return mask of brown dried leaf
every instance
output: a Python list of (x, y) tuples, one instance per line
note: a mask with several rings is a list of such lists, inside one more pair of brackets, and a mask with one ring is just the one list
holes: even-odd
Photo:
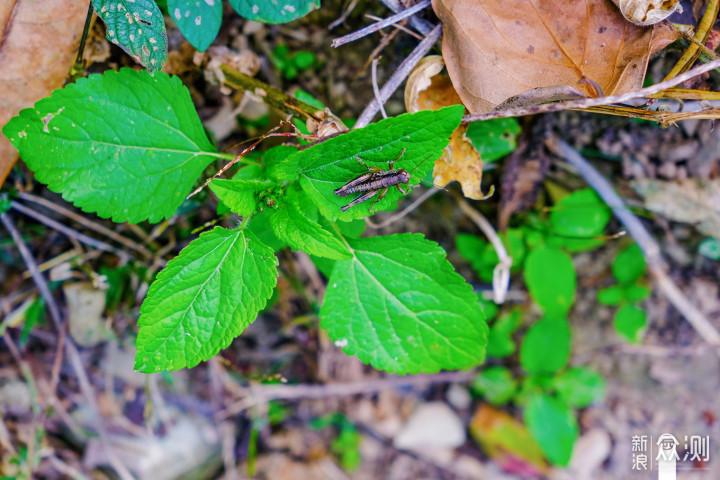
[(454, 85), (467, 108), (473, 113), (483, 113), (491, 110), (509, 98), (536, 88), (570, 87), (585, 95), (593, 97), (629, 92), (641, 88), (649, 56), (672, 41), (677, 36), (669, 24), (661, 23), (651, 27), (638, 27), (627, 22), (617, 8), (608, 0), (587, 0), (583, 2), (560, 2), (553, 0), (433, 0), (433, 8), (444, 25), (443, 56)]
[[(17, 0), (0, 2), (0, 126), (4, 126), (21, 109), (32, 106), (36, 101), (48, 95), (55, 89), (62, 87), (73, 63), (81, 36), (88, 8), (88, 0)], [(17, 151), (4, 136), (0, 136), (0, 185), (17, 159)]]
[(664, 20), (677, 10), (683, 12), (679, 0), (666, 0), (659, 2), (656, 0), (612, 0), (620, 9), (625, 18), (637, 25), (644, 26), (652, 25)]
[(688, 179), (681, 182), (673, 182), (648, 179), (643, 179), (630, 183), (633, 189), (644, 198), (646, 208), (671, 220), (679, 222), (693, 224), (703, 234), (720, 239), (720, 179), (708, 181), (696, 179)]
[[(443, 187), (453, 181), (457, 181), (461, 184), (463, 193), (466, 197), (478, 200), (486, 198), (481, 188), (482, 174), (482, 160), (479, 153), (470, 140), (465, 137), (468, 124), (462, 124), (452, 134), (448, 145), (443, 152), (442, 157), (436, 161), (433, 172), (434, 184), (439, 187)], [(411, 74), (406, 85), (405, 96), (406, 107), (409, 113), (414, 113), (421, 110), (435, 110), (443, 107), (462, 103), (448, 76), (440, 73), (445, 66), (441, 56), (430, 56), (423, 59)]]

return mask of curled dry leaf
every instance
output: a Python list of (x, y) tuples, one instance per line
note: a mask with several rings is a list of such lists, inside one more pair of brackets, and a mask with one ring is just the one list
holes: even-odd
[(612, 0), (620, 9), (625, 18), (635, 24), (641, 26), (645, 26), (652, 25), (664, 20), (677, 10), (682, 12), (682, 8), (680, 4), (679, 0), (666, 0), (662, 1), (654, 0)]
[[(480, 154), (469, 139), (465, 135), (468, 124), (461, 124), (452, 134), (449, 144), (444, 150), (441, 158), (436, 161), (433, 173), (434, 184), (439, 187), (443, 187), (452, 181), (457, 181), (461, 184), (463, 193), (466, 197), (478, 200), (486, 198), (481, 188), (482, 172), (482, 160)], [(405, 101), (408, 112), (413, 113), (422, 110), (434, 110), (451, 105), (463, 104), (448, 76), (440, 73), (445, 66), (441, 56), (430, 56), (423, 59), (409, 77), (405, 92)]]
[(463, 102), (472, 113), (488, 112), (506, 100), (537, 88), (547, 88), (556, 93), (558, 88), (569, 87), (589, 97), (624, 93), (641, 88), (649, 56), (675, 39), (677, 34), (668, 23), (661, 23), (651, 27), (640, 27), (628, 23), (616, 7), (608, 0), (588, 0), (581, 2), (561, 2), (553, 0), (433, 0), (433, 7), (444, 26), (443, 55), (449, 74)]
[(700, 232), (711, 237), (720, 238), (720, 179), (707, 181), (696, 179), (688, 179), (681, 182), (662, 181), (649, 179), (643, 179), (630, 183), (633, 189), (644, 198), (646, 208), (671, 220), (684, 223), (694, 224)]
[[(62, 87), (73, 63), (81, 36), (88, 6), (87, 0), (68, 0), (60, 2), (53, 0), (17, 0), (0, 3), (0, 128), (22, 109), (32, 106), (36, 101), (50, 94), (54, 89)], [(0, 185), (4, 180), (17, 158), (17, 151), (4, 136), (0, 135)]]

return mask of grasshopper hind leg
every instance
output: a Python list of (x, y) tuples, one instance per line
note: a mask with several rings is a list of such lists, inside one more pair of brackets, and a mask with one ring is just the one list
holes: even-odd
[(363, 193), (357, 197), (351, 202), (345, 206), (341, 207), (341, 211), (344, 212), (350, 208), (358, 204), (368, 200), (378, 194), (380, 190), (372, 190)]

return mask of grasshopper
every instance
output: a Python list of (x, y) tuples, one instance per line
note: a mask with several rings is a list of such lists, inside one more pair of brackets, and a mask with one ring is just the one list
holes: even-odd
[(402, 152), (396, 159), (389, 161), (388, 170), (384, 170), (378, 167), (369, 167), (357, 155), (356, 160), (365, 167), (369, 172), (359, 176), (334, 191), (334, 194), (345, 197), (354, 193), (362, 192), (361, 194), (348, 204), (340, 208), (342, 212), (358, 204), (366, 201), (378, 195), (378, 198), (372, 202), (369, 212), (372, 214), (374, 205), (383, 198), (391, 187), (396, 186), (403, 195), (407, 193), (400, 184), (408, 185), (410, 178), (410, 172), (404, 169), (394, 170), (393, 168), (394, 162), (398, 161), (404, 154), (407, 149), (403, 148)]

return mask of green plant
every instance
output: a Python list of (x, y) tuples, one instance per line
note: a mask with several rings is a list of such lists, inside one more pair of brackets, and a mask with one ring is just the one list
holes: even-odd
[(282, 74), (285, 79), (291, 80), (297, 77), (298, 73), (304, 70), (311, 69), (317, 62), (317, 58), (312, 52), (306, 51), (299, 51), (290, 55), (287, 45), (279, 45), (271, 52), (270, 59), (273, 64)]
[[(369, 215), (370, 201), (341, 212), (345, 200), (332, 191), (366, 170), (356, 159), (359, 154), (367, 164), (385, 168), (387, 161), (405, 151), (396, 168), (414, 169), (421, 178), (433, 165), (423, 159), (439, 156), (462, 117), (462, 106), (391, 118), (299, 151), (292, 147), (278, 147), (263, 154), (262, 162), (242, 158), (245, 165), (231, 180), (213, 180), (211, 187), (225, 205), (244, 219), (238, 229), (216, 228), (200, 235), (158, 274), (141, 309), (135, 368), (146, 373), (194, 366), (229, 345), (256, 317), (272, 295), (277, 278), (275, 249), (285, 245), (334, 262), (320, 315), (321, 325), (344, 351), (377, 368), (402, 374), (464, 368), (481, 363), (488, 334), (482, 311), (470, 286), (455, 272), (438, 245), (414, 233), (355, 239), (342, 224)], [(84, 210), (118, 222), (159, 221), (175, 214), (200, 174), (217, 158), (231, 160), (232, 156), (217, 152), (205, 135), (187, 91), (177, 78), (158, 72), (154, 76), (126, 69), (83, 78), (23, 111), (2, 129), (39, 180)], [(393, 188), (375, 206), (375, 210), (393, 209), (401, 193)], [(411, 178), (409, 188), (418, 183), (418, 178)]]
[(322, 416), (311, 421), (311, 426), (316, 429), (322, 429), (330, 427), (335, 427), (338, 433), (331, 445), (331, 451), (339, 457), (341, 466), (346, 470), (351, 472), (357, 470), (362, 459), (359, 448), (361, 437), (355, 426), (343, 415), (337, 412)]
[[(571, 328), (567, 315), (575, 300), (576, 274), (569, 252), (589, 250), (605, 243), (604, 231), (611, 213), (592, 190), (582, 189), (559, 197), (547, 217), (531, 217), (522, 228), (509, 229), (500, 236), (517, 270), (521, 270), (531, 297), (544, 314), (531, 324), (520, 341), (519, 360), (522, 371), (517, 373), (503, 366), (492, 366), (478, 373), (471, 386), (473, 391), (496, 406), (512, 402), (522, 407), (526, 425), (549, 461), (554, 464), (564, 466), (569, 462), (578, 432), (574, 409), (585, 407), (604, 398), (605, 382), (602, 376), (587, 367), (568, 367), (571, 350)], [(514, 336), (523, 323), (524, 310), (518, 307), (497, 316), (497, 309), (485, 309), (490, 324), (487, 351), (489, 358), (503, 358), (512, 355), (517, 349)], [(457, 249), (484, 281), (490, 281), (498, 259), (490, 243), (472, 235), (460, 233), (456, 239)], [(630, 262), (617, 269), (617, 275), (625, 281), (634, 282), (638, 266)]]
[(614, 305), (620, 307), (616, 313), (614, 320), (614, 327), (619, 335), (632, 342), (640, 342), (646, 326), (646, 313), (636, 303), (642, 301), (651, 293), (650, 289), (642, 280), (646, 270), (646, 264), (642, 253), (638, 245), (633, 243), (619, 252), (612, 265), (612, 273), (618, 284), (598, 291), (598, 302), (605, 305)]

